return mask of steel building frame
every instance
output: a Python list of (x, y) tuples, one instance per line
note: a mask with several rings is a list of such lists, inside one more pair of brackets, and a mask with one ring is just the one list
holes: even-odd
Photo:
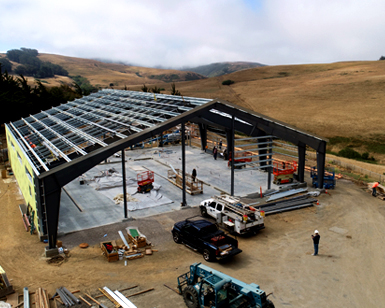
[[(317, 151), (317, 166), (319, 175), (324, 174), (326, 144), (327, 140), (281, 122), (223, 100), (215, 100), (120, 90), (106, 89), (8, 124), (5, 127), (14, 138), (32, 166), (34, 171), (39, 194), (36, 198), (39, 202), (38, 214), (41, 218), (41, 234), (48, 236), (49, 249), (55, 249), (59, 217), (61, 188), (112, 155), (147, 139), (156, 137), (177, 125), (189, 122), (199, 124), (201, 135), (202, 149), (206, 148), (207, 127), (212, 126), (225, 129), (229, 150), (234, 147), (234, 131), (241, 132), (251, 137), (259, 137), (261, 142), (270, 142), (272, 136), (288, 141), (298, 148), (299, 163), (298, 168), (298, 179), (304, 181), (304, 173), (306, 145)], [(323, 187), (323, 176), (317, 180)], [(261, 148), (260, 154), (268, 150)], [(232, 177), (234, 171), (232, 166)], [(182, 145), (184, 151), (184, 141)]]

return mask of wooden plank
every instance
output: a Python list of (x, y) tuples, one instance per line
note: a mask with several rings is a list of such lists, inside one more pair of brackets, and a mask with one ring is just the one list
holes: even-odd
[(115, 306), (117, 308), (121, 307), (120, 306), (120, 304), (109, 294), (104, 290), (100, 288), (99, 287), (99, 291), (105, 295)]
[(35, 308), (40, 308), (40, 304), (39, 299), (38, 290), (37, 290), (34, 295), (35, 301)]
[(133, 294), (126, 296), (129, 297), (130, 297), (142, 294), (150, 291), (154, 290), (154, 288), (149, 288), (151, 289), (144, 290)]
[(48, 299), (47, 292), (45, 289), (41, 289), (42, 293), (42, 297), (44, 306), (46, 308), (50, 308)]
[(92, 306), (92, 304), (90, 303), (81, 296), (78, 297), (85, 302), (88, 306)]

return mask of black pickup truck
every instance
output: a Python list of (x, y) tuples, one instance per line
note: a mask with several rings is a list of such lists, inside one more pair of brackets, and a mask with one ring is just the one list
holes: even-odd
[(238, 247), (238, 241), (235, 239), (227, 235), (214, 224), (206, 220), (201, 219), (197, 220), (186, 219), (186, 220), (175, 223), (175, 224), (172, 230), (173, 240), (177, 243), (182, 243), (196, 251), (203, 253), (203, 258), (207, 261), (212, 261), (224, 259), (233, 256), (242, 252)]

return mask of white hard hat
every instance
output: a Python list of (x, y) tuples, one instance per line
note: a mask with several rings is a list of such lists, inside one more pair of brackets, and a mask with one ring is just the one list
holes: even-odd
[(315, 230), (314, 233), (319, 233), (318, 230)]

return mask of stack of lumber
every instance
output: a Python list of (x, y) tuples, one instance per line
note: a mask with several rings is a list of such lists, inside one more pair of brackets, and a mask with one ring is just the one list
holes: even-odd
[(35, 307), (38, 308), (50, 308), (49, 302), (49, 298), (46, 290), (41, 288), (38, 288), (35, 293)]

